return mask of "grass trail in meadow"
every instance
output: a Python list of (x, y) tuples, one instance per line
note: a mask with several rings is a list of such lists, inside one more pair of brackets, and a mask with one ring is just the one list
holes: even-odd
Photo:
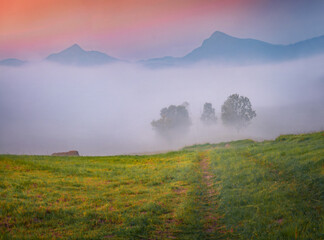
[(204, 213), (204, 230), (206, 233), (206, 239), (217, 239), (223, 236), (225, 232), (223, 228), (219, 222), (220, 217), (217, 211), (217, 189), (213, 181), (214, 177), (210, 167), (210, 159), (209, 152), (205, 151), (205, 152), (200, 153), (200, 167), (202, 171), (202, 183), (206, 189), (203, 198), (202, 196), (202, 200), (205, 206)]
[(180, 224), (179, 233), (176, 237), (179, 239), (225, 239), (228, 234), (225, 226), (219, 223), (220, 216), (217, 209), (218, 195), (216, 186), (213, 180), (215, 177), (210, 168), (210, 160), (209, 151), (197, 151), (196, 161), (193, 162), (193, 169), (191, 179), (191, 190), (187, 195), (186, 206), (183, 212), (182, 218), (179, 219)]
[(210, 240), (215, 239), (324, 239), (324, 132), (307, 134), (293, 135), (283, 135), (273, 141), (255, 142), (251, 140), (243, 140), (226, 143), (198, 145), (187, 147), (180, 151), (163, 154), (140, 156), (83, 157), (23, 156), (7, 155), (0, 155), (0, 239), (111, 239), (115, 240), (150, 239)]

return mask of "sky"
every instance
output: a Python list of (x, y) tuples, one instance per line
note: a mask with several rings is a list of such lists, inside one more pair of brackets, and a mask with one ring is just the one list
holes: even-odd
[(175, 56), (182, 56), (198, 46), (215, 31), (221, 31), (234, 36), (245, 38), (253, 38), (279, 44), (287, 44), (314, 37), (324, 35), (324, 1), (319, 0), (211, 0), (71, 0), (0, 0), (0, 59), (12, 57), (28, 60), (40, 60), (52, 53), (60, 51), (76, 43), (86, 50), (98, 50), (115, 57), (127, 60), (136, 60), (170, 55)]

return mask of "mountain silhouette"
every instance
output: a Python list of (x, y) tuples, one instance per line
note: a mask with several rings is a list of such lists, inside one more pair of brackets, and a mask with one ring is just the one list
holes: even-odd
[[(156, 68), (162, 67), (181, 66), (204, 62), (208, 62), (214, 64), (234, 64), (242, 65), (266, 63), (284, 61), (307, 57), (324, 53), (324, 35), (295, 43), (294, 44), (284, 45), (273, 44), (254, 39), (246, 39), (234, 37), (221, 32), (215, 31), (208, 39), (204, 40), (201, 46), (195, 49), (183, 57), (176, 57), (168, 56), (159, 58), (155, 58), (139, 61), (147, 67)], [(99, 51), (86, 51), (76, 44), (70, 47), (60, 52), (49, 55), (46, 60), (66, 65), (87, 66), (92, 66), (112, 63), (122, 61)], [(9, 58), (0, 61), (0, 65), (7, 66), (21, 66), (27, 62), (13, 58)]]
[(106, 64), (114, 62), (119, 61), (119, 60), (108, 55), (104, 53), (96, 51), (86, 51), (82, 49), (79, 45), (75, 44), (70, 47), (58, 53), (52, 54), (47, 57), (46, 60), (55, 62), (66, 65), (86, 66), (90, 66)]
[(28, 62), (24, 61), (14, 58), (7, 58), (9, 59), (4, 59), (0, 61), (0, 65), (5, 66), (11, 66), (16, 67), (24, 65), (24, 64)]
[(282, 61), (305, 57), (312, 56), (312, 55), (324, 53), (324, 35), (314, 38), (288, 45), (277, 45), (253, 39), (243, 39), (234, 37), (218, 31), (215, 31), (208, 39), (204, 40), (201, 46), (195, 49), (183, 57), (176, 58), (172, 57), (155, 58), (142, 61), (143, 64), (150, 67), (163, 67), (196, 63), (201, 62), (208, 62), (226, 64), (251, 64), (271, 62)]

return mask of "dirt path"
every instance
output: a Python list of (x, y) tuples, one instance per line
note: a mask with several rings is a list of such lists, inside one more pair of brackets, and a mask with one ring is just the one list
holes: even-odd
[(204, 227), (207, 234), (212, 240), (214, 238), (212, 237), (220, 236), (222, 232), (221, 229), (222, 229), (219, 223), (219, 217), (217, 213), (217, 198), (216, 200), (217, 194), (218, 194), (213, 182), (213, 177), (214, 177), (210, 169), (210, 162), (209, 155), (208, 153), (204, 153), (200, 162), (200, 166), (202, 170), (202, 174), (204, 184), (206, 188), (206, 193), (203, 199), (204, 202), (206, 207), (205, 210), (204, 223), (205, 221)]

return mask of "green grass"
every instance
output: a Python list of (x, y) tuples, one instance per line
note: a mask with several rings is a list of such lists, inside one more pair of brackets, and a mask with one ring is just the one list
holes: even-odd
[(147, 156), (81, 157), (63, 157), (0, 155), (0, 239), (324, 239), (324, 131), (319, 133), (280, 136), (275, 141), (255, 142), (251, 140), (244, 140), (227, 143), (198, 145), (187, 147), (180, 151)]

